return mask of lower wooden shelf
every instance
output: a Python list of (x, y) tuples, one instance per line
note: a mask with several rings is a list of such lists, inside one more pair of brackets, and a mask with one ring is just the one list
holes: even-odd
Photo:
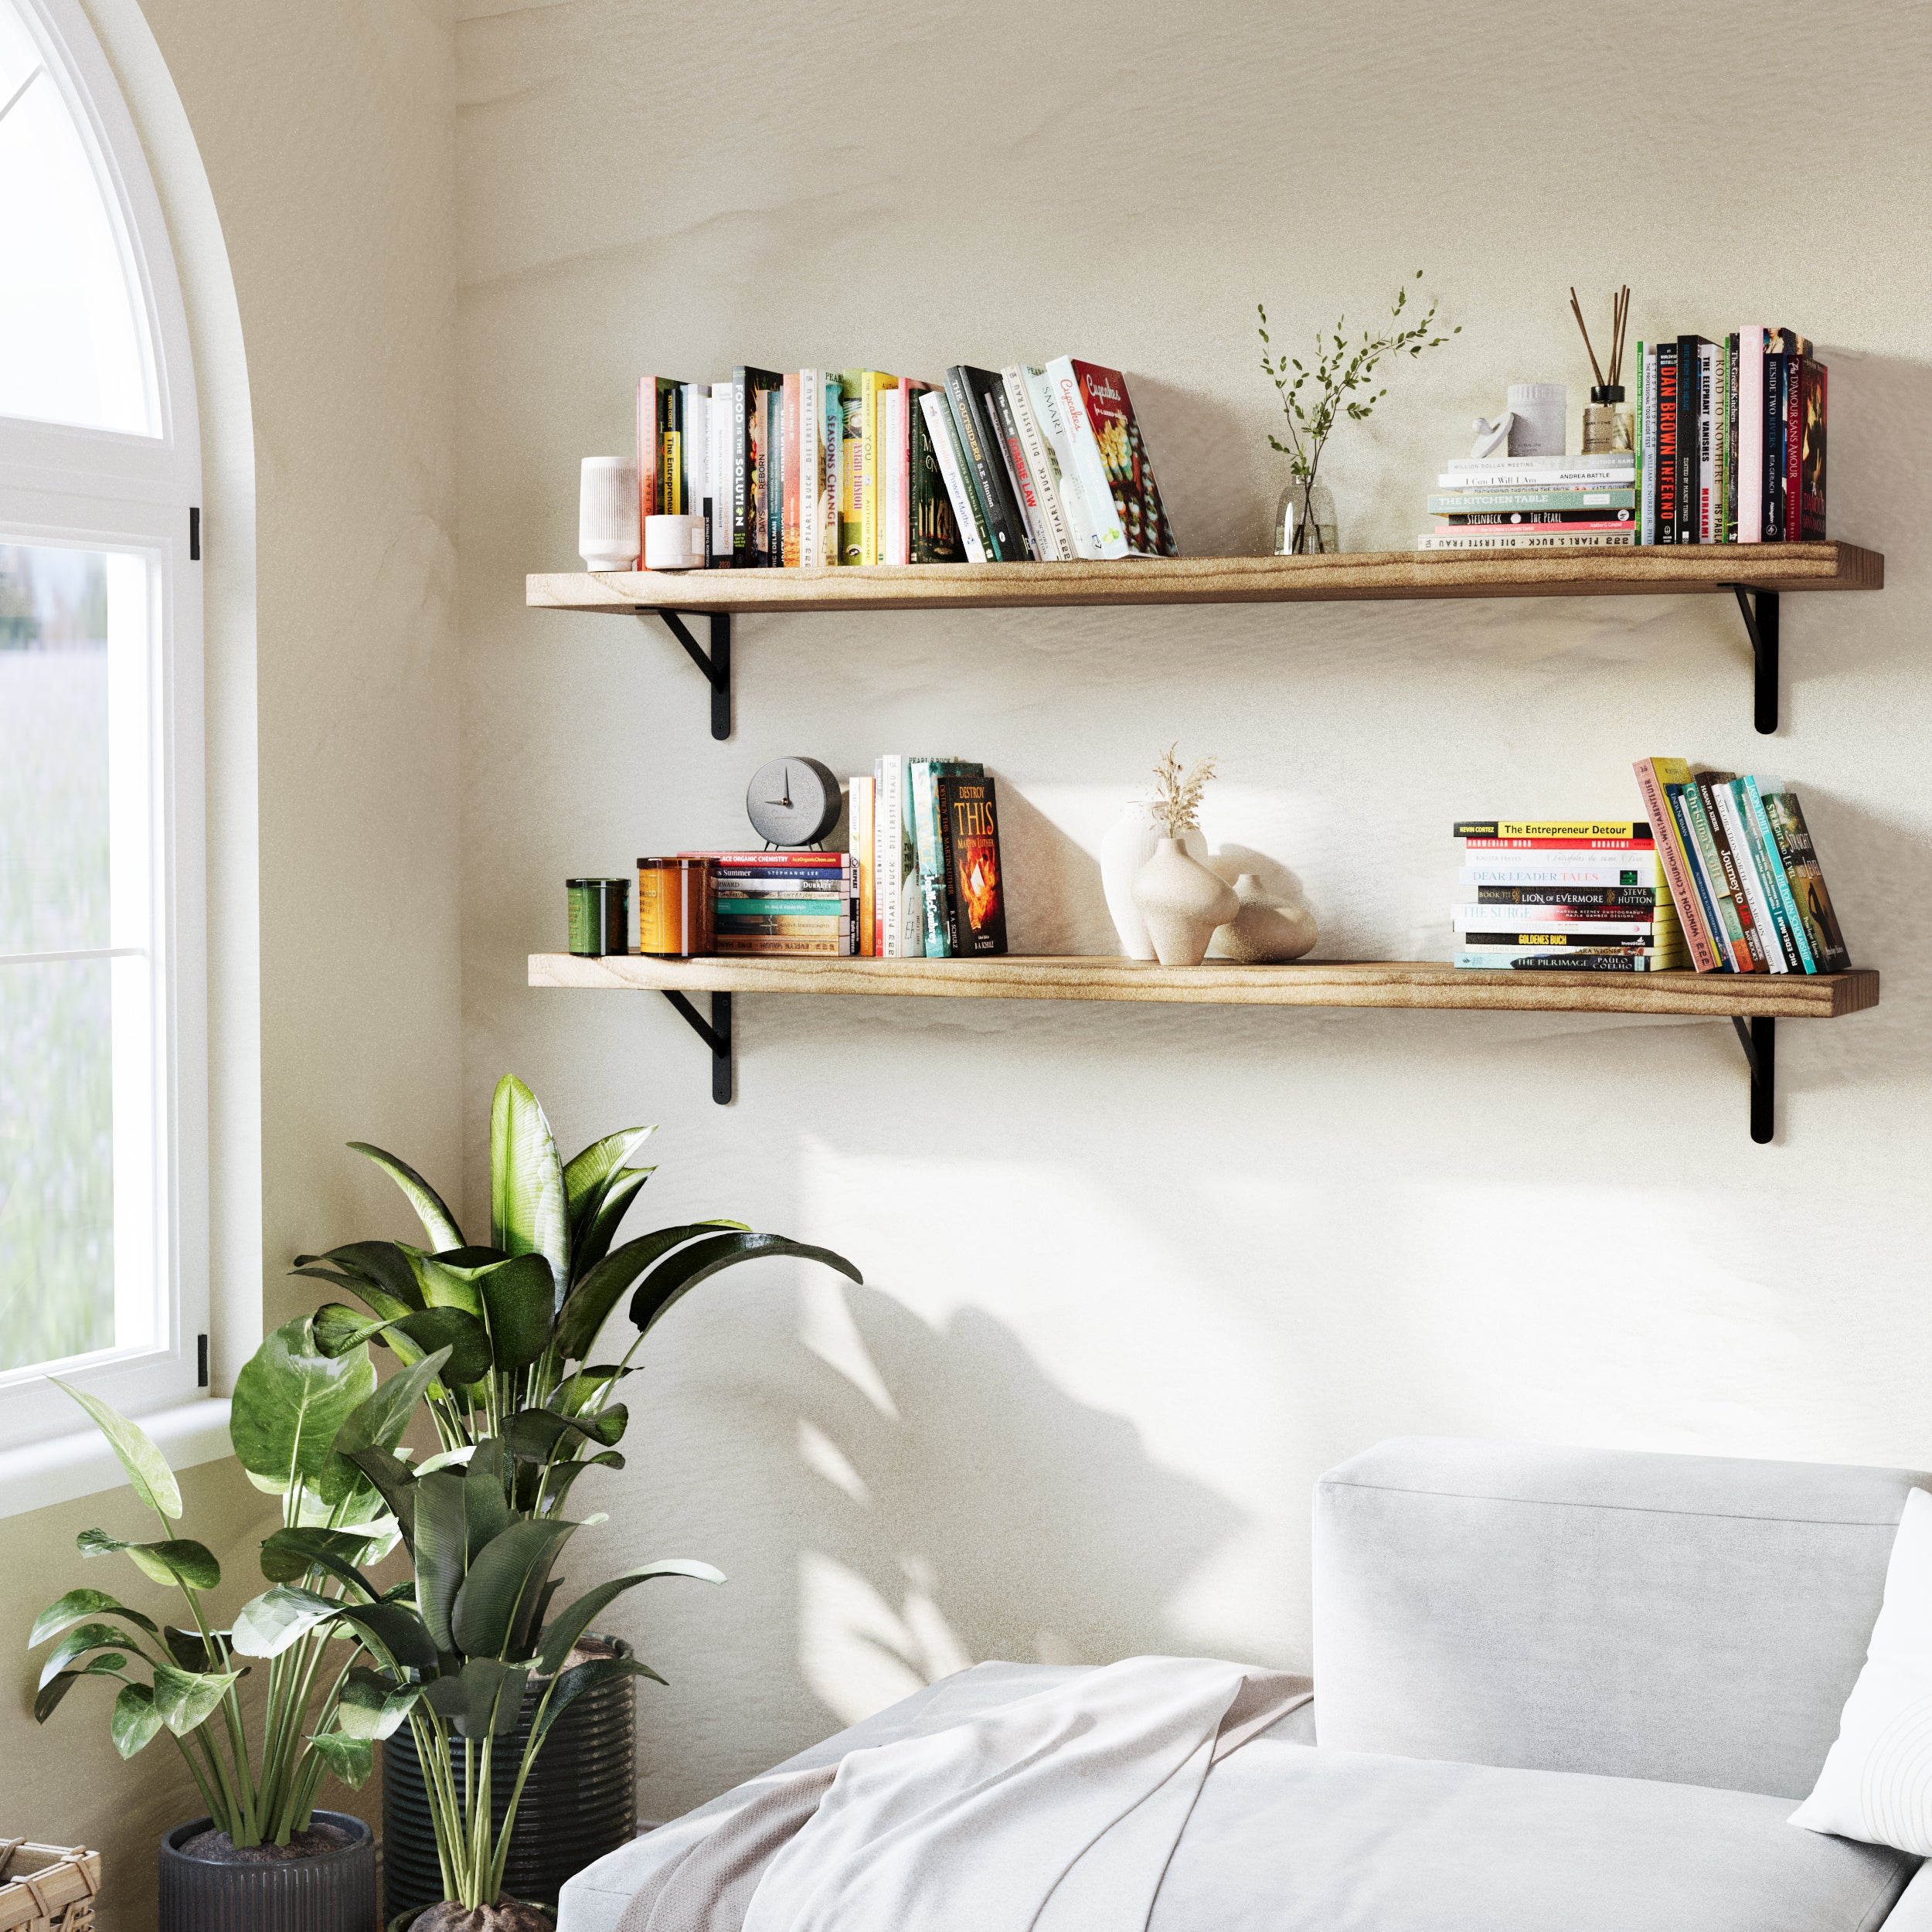
[(1698, 975), (1689, 971), (1617, 975), (1582, 971), (1471, 971), (1426, 962), (1360, 962), (1172, 968), (1103, 956), (1005, 957), (979, 960), (701, 957), (681, 961), (632, 954), (594, 957), (536, 954), (529, 958), (529, 982), (534, 986), (697, 992), (1070, 1000), (1214, 1005), (1563, 1011), (1740, 1018), (1835, 1019), (1878, 1005), (1879, 980), (1873, 970), (1818, 976)]

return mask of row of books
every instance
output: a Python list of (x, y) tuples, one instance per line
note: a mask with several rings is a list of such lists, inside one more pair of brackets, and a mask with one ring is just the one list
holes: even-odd
[(1714, 342), (1692, 334), (1639, 345), (1638, 540), (1645, 545), (1821, 540), (1826, 536), (1828, 373), (1810, 342), (1791, 331), (1755, 325)]
[(679, 856), (711, 860), (713, 945), (719, 954), (775, 956), (848, 955), (859, 951), (859, 887), (857, 865), (846, 855), (818, 850), (771, 849), (762, 852), (685, 852)]
[(1851, 961), (1800, 802), (1789, 787), (1775, 778), (1695, 770), (1682, 760), (1651, 757), (1634, 767), (1646, 809), (1659, 832), (1657, 854), (1681, 917), (1692, 963), (1699, 971), (1818, 973), (1846, 970)]
[(1478, 551), (1633, 545), (1637, 540), (1637, 460), (1634, 452), (1585, 457), (1515, 457), (1457, 459), (1446, 464), (1427, 504), (1437, 522), (1417, 539), (1417, 549), (1425, 551)]
[(1683, 968), (1690, 963), (1681, 922), (1665, 883), (1648, 825), (1640, 821), (1471, 820), (1457, 821), (1454, 832), (1464, 848), (1458, 900), (1451, 908), (1456, 935), (1455, 967), (1471, 970), (1590, 970), (1631, 972)]
[(637, 409), (640, 513), (701, 515), (707, 519), (712, 566), (798, 567), (991, 561), (1069, 561), (1176, 554), (1176, 545), (1122, 374), (1065, 356), (1043, 366), (1015, 366), (997, 372), (962, 365), (947, 370), (943, 386), (872, 370), (773, 372), (740, 366), (729, 382), (698, 384), (651, 376), (639, 379)]
[(937, 958), (1002, 955), (1008, 951), (1005, 885), (1000, 849), (995, 782), (978, 762), (887, 753), (876, 760), (873, 774), (852, 777), (849, 784), (849, 845), (859, 894), (858, 953), (872, 957)]

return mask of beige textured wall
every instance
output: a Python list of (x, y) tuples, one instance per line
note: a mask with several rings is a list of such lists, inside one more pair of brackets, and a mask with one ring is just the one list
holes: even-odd
[[(1385, 1434), (1435, 1430), (1764, 1455), (1932, 1463), (1927, 1410), (1927, 264), (1932, 15), (1889, 5), (1705, 8), (1696, 128), (1645, 104), (1632, 55), (1678, 14), (1475, 7), (964, 4), (465, 4), (458, 28), (466, 1091), (473, 1185), (488, 1083), (506, 1067), (534, 1083), (573, 1143), (633, 1118), (662, 1121), (655, 1216), (723, 1212), (840, 1245), (866, 1270), (862, 1292), (742, 1271), (701, 1290), (655, 1346), (606, 1546), (716, 1559), (726, 1590), (665, 1586), (629, 1621), (674, 1687), (645, 1696), (648, 1811), (682, 1807), (958, 1658), (1202, 1649), (1298, 1663), (1307, 1656), (1310, 1479)], [(1182, 543), (1192, 552), (1258, 549), (1277, 481), (1252, 315), (1265, 300), (1284, 341), (1376, 308), (1419, 266), (1463, 331), (1452, 350), (1395, 372), (1375, 421), (1337, 440), (1333, 476), (1351, 545), (1411, 543), (1431, 474), (1515, 379), (1588, 379), (1565, 295), (1632, 284), (1636, 334), (1787, 321), (1818, 338), (1833, 375), (1833, 528), (1889, 554), (1882, 597), (1787, 601), (1787, 730), (1757, 741), (1736, 614), (1714, 600), (750, 618), (737, 626), (737, 735), (713, 744), (697, 676), (661, 631), (521, 607), (524, 571), (573, 568), (576, 461), (627, 446), (634, 376), (859, 363), (917, 375), (1076, 350), (1127, 370)], [(1206, 830), (1291, 869), (1322, 919), (1328, 957), (1444, 957), (1458, 815), (1633, 811), (1632, 758), (1662, 751), (1783, 774), (1804, 790), (1856, 953), (1887, 972), (1884, 1009), (1839, 1026), (1784, 1028), (1778, 1145), (1750, 1143), (1740, 1058), (1728, 1027), (1674, 1021), (741, 999), (737, 1105), (713, 1108), (699, 1049), (662, 1001), (526, 990), (523, 954), (561, 944), (563, 877), (745, 834), (739, 800), (757, 762), (792, 750), (862, 771), (882, 750), (959, 750), (998, 774), (1022, 948), (1110, 947), (1094, 853), (1159, 745), (1222, 757)]]
[[(284, 1274), (296, 1250), (412, 1225), (387, 1182), (341, 1148), (352, 1137), (401, 1147), (431, 1172), (454, 1175), (458, 1141), (457, 719), (454, 619), (454, 51), (448, 0), (329, 0), (301, 5), (216, 0), (140, 0), (154, 43), (122, 0), (91, 0), (97, 26), (132, 96), (191, 286), (208, 459), (212, 837), (222, 863), (254, 845), (260, 871), (260, 1119), (236, 1111), (255, 1074), (248, 989), (233, 984), (250, 962), (252, 880), (212, 880), (219, 1121), (229, 1149), (216, 1187), (218, 1254), (257, 1216), (260, 1258), (241, 1295), (270, 1327), (310, 1301)], [(100, 1699), (77, 1691), (44, 1733), (33, 1729), (25, 1660), (15, 1651), (15, 1694), (0, 1713), (0, 1829), (100, 1847), (109, 1859), (105, 1932), (142, 1932), (152, 1923), (154, 1845), (194, 1802), (185, 1770), (163, 1741), (131, 1768), (114, 1759)], [(1, 1622), (18, 1644), (36, 1610), (83, 1577), (73, 1535), (94, 1522), (132, 1534), (136, 1506), (126, 1489), (0, 1523)], [(214, 1546), (228, 1573), (225, 1607), (253, 1593), (253, 1545), (273, 1516), (231, 1461), (186, 1473), (186, 1527)], [(197, 310), (197, 292), (222, 281), (210, 235), (192, 216), (210, 192), (231, 270), (246, 369), (218, 314)], [(257, 580), (236, 582), (233, 512), (247, 509), (246, 441), (253, 405)], [(94, 1563), (83, 1577), (154, 1609), (162, 1594)], [(259, 764), (257, 798), (237, 745)]]

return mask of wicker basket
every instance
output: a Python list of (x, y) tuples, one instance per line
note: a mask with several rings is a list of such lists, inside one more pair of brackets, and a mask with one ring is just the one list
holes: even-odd
[(98, 1853), (79, 1847), (60, 1847), (0, 1837), (0, 1932), (93, 1932), (96, 1922), (93, 1903), (100, 1887), (101, 1862)]

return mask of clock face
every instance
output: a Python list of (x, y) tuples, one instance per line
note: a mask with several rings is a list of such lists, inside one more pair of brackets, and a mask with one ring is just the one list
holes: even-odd
[(747, 813), (756, 832), (770, 844), (787, 847), (805, 847), (822, 840), (838, 821), (842, 803), (838, 780), (828, 767), (815, 759), (794, 756), (772, 760), (760, 768), (750, 783), (746, 801)]

